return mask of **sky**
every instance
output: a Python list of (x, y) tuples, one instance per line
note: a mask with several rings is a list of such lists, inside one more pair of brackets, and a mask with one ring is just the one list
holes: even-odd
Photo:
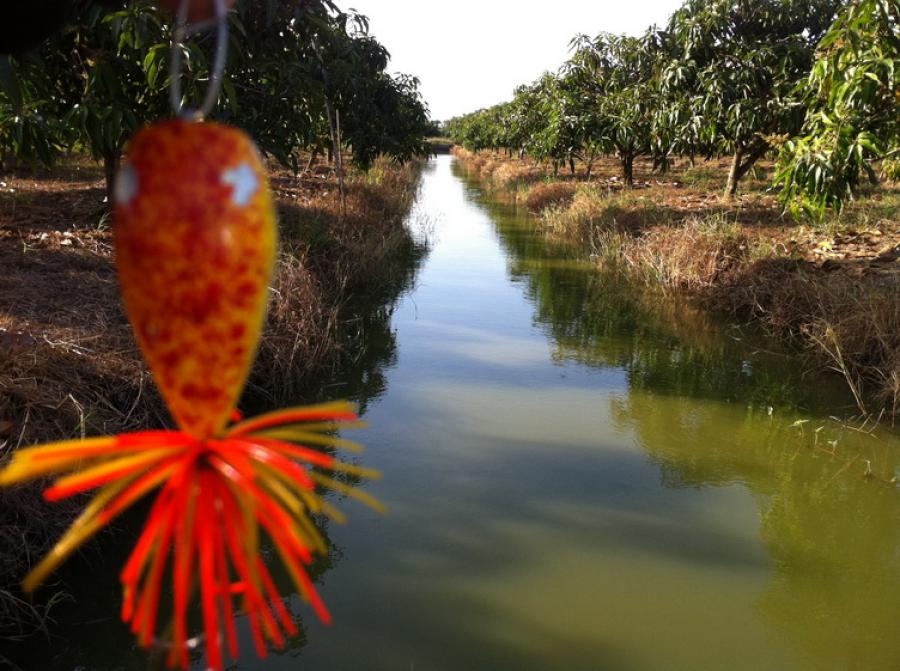
[(638, 35), (652, 24), (663, 25), (684, 0), (453, 0), (449, 2), (422, 0), (337, 0), (342, 9), (355, 9), (370, 18), (370, 32), (393, 54), (389, 70), (411, 74), (421, 78), (423, 94), (434, 119), (443, 120), (508, 100), (516, 86), (533, 81), (545, 71), (555, 70), (567, 59), (569, 40), (580, 32), (594, 35), (602, 31)]

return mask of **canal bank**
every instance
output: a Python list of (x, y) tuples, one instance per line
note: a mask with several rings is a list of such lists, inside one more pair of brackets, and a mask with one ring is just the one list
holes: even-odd
[(809, 371), (834, 371), (844, 379), (862, 416), (893, 421), (900, 412), (900, 222), (900, 189), (895, 181), (864, 192), (840, 214), (833, 213), (823, 222), (798, 221), (785, 213), (770, 187), (772, 164), (763, 164), (746, 181), (738, 198), (724, 201), (719, 195), (727, 174), (727, 162), (714, 159), (695, 163), (679, 158), (664, 172), (647, 159), (634, 164), (637, 177), (632, 188), (623, 188), (615, 159), (596, 160), (593, 173), (574, 163), (572, 174), (554, 173), (548, 164), (489, 152), (474, 153), (455, 146), (453, 153), (498, 198), (519, 204), (538, 216), (548, 237), (565, 240), (593, 258), (597, 266), (664, 295), (661, 300), (672, 301), (687, 297), (696, 304), (730, 318), (758, 324), (805, 356)]

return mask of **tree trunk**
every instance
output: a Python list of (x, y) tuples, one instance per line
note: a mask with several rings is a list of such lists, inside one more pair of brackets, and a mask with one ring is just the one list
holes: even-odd
[(312, 152), (309, 160), (304, 170), (304, 174), (308, 174), (312, 169), (315, 164), (319, 154), (319, 148), (315, 147)]
[(574, 159), (570, 157), (568, 163), (569, 161), (570, 174), (574, 176), (576, 172), (576, 168)]
[(330, 100), (326, 97), (324, 102), (328, 119), (331, 138), (331, 145), (328, 149), (330, 162), (332, 162), (338, 179), (342, 218), (345, 214), (346, 203), (345, 199), (344, 180), (342, 158), (342, 147), (339, 110), (333, 109)]
[(559, 171), (559, 161), (555, 160), (553, 162), (553, 176), (557, 178)]
[(120, 159), (120, 155), (118, 152), (113, 155), (108, 155), (104, 156), (104, 172), (106, 184), (106, 188), (107, 202), (110, 208), (114, 206), (115, 182), (119, 167)]
[(744, 151), (742, 147), (738, 147), (735, 151), (731, 167), (729, 171), (728, 178), (724, 195), (724, 199), (729, 202), (733, 200), (737, 190), (738, 183), (742, 175), (742, 162)]
[(334, 110), (335, 122), (335, 163), (339, 186), (342, 217), (346, 216), (346, 202), (345, 179), (343, 163), (342, 146), (342, 136), (339, 110)]
[(626, 188), (633, 188), (633, 167), (634, 155), (627, 153), (621, 156), (624, 184)]

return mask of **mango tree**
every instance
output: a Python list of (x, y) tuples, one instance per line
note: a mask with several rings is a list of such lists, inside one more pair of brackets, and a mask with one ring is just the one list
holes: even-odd
[(729, 154), (733, 157), (725, 193), (727, 199), (734, 197), (740, 180), (754, 164), (784, 137), (798, 131), (803, 120), (803, 109), (794, 96), (796, 85), (810, 73), (816, 46), (834, 18), (841, 0), (688, 0), (670, 19), (666, 35), (670, 60), (662, 78), (667, 113), (662, 116), (676, 127), (668, 129), (672, 138), (689, 137), (691, 144), (709, 156)]
[(0, 55), (0, 165), (10, 162), (21, 161), (28, 163), (52, 164), (68, 143), (68, 133), (60, 118), (69, 110), (69, 94), (52, 75), (54, 68), (41, 54), (31, 53), (23, 56)]
[(622, 167), (622, 178), (627, 188), (633, 186), (633, 165), (636, 158), (656, 152), (658, 143), (655, 139), (655, 113), (659, 97), (656, 82), (656, 52), (649, 39), (601, 33), (593, 39), (583, 35), (573, 40), (574, 55), (566, 66), (567, 78), (578, 98), (586, 138), (584, 144), (603, 149), (618, 156)]
[(416, 156), (427, 156), (431, 151), (427, 139), (431, 131), (427, 107), (421, 97), (418, 78), (402, 74), (393, 76), (383, 72), (377, 72), (359, 81), (342, 107), (341, 116), (345, 143), (352, 149), (354, 161), (359, 168), (367, 169), (378, 156), (386, 156), (398, 162), (404, 162)]
[(114, 180), (125, 143), (143, 125), (166, 115), (168, 108), (165, 67), (168, 44), (167, 17), (146, 2), (124, 3), (116, 11), (108, 12), (104, 6), (93, 4), (88, 6), (73, 29), (48, 43), (46, 49), (62, 51), (77, 67), (74, 73), (83, 83), (81, 95), (67, 116), (68, 125), (73, 126), (78, 138), (90, 151), (94, 157), (103, 161), (108, 197), (112, 192)]
[(518, 152), (520, 160), (527, 154), (533, 152), (535, 139), (546, 124), (540, 110), (540, 100), (541, 94), (540, 87), (534, 84), (518, 86), (515, 90), (513, 100), (508, 104), (505, 122), (507, 126), (507, 135), (510, 148)]
[[(327, 107), (339, 103), (350, 127), (351, 146), (360, 152), (361, 163), (367, 164), (375, 153), (388, 152), (402, 159), (425, 150), (422, 119), (428, 117), (413, 80), (406, 78), (391, 79), (385, 72), (388, 52), (367, 34), (365, 17), (340, 12), (330, 0), (240, 0), (230, 16), (229, 64), (215, 117), (248, 129), (262, 150), (295, 169), (298, 150), (319, 147), (333, 134), (333, 118)], [(0, 152), (47, 163), (65, 146), (86, 149), (103, 162), (109, 191), (124, 144), (140, 126), (171, 114), (168, 97), (170, 46), (174, 17), (147, 0), (76, 0), (70, 22), (35, 51), (0, 60)], [(209, 78), (209, 59), (216, 36), (211, 32), (195, 34), (185, 48), (183, 86), (185, 104), (201, 99)], [(328, 81), (328, 70), (338, 74)]]
[(578, 71), (567, 70), (565, 66), (558, 76), (559, 82), (559, 96), (566, 130), (572, 149), (570, 160), (570, 170), (574, 172), (574, 158), (582, 159), (586, 168), (586, 177), (590, 179), (595, 161), (601, 154), (610, 152), (603, 122), (603, 110), (598, 106), (591, 92), (584, 84)]
[[(5, 147), (26, 159), (34, 155), (44, 163), (52, 161), (52, 150), (68, 145), (86, 149), (103, 163), (109, 196), (124, 144), (139, 127), (168, 113), (167, 74), (170, 17), (147, 2), (108, 1), (97, 3), (84, 0), (75, 4), (71, 22), (39, 46), (35, 51), (9, 58), (7, 67), (15, 79), (13, 87), (5, 86), (0, 97), (0, 127), (19, 126), (18, 137), (12, 146), (7, 142)], [(202, 68), (203, 55), (191, 53), (194, 68)], [(25, 124), (30, 114), (33, 121), (30, 127)]]
[(563, 162), (572, 160), (575, 154), (580, 150), (581, 140), (579, 136), (577, 123), (573, 122), (570, 103), (558, 77), (550, 73), (546, 73), (527, 90), (530, 108), (528, 112), (530, 119), (528, 124), (532, 131), (527, 148), (528, 153), (540, 161), (548, 161), (552, 164), (555, 176)]
[(333, 30), (331, 9), (320, 2), (304, 3), (290, 0), (278, 3), (261, 0), (240, 0), (231, 19), (231, 36), (227, 69), (223, 85), (223, 95), (216, 113), (217, 118), (242, 127), (252, 135), (263, 153), (275, 157), (280, 163), (298, 171), (298, 149), (325, 145), (328, 134), (323, 102), (324, 92), (318, 64), (310, 43), (319, 33)]
[(496, 135), (495, 120), (489, 109), (483, 109), (457, 118), (451, 119), (448, 123), (448, 131), (455, 142), (472, 151), (480, 151), (485, 149), (494, 148)]
[(782, 187), (782, 197), (788, 206), (820, 219), (829, 206), (839, 211), (847, 200), (851, 198), (863, 175), (876, 180), (875, 162), (881, 160), (886, 172), (896, 177), (900, 167), (900, 2), (896, 0), (860, 0), (849, 5), (841, 14), (820, 43), (816, 62), (808, 79), (802, 82), (799, 93), (809, 110), (801, 133), (786, 143), (776, 181)]

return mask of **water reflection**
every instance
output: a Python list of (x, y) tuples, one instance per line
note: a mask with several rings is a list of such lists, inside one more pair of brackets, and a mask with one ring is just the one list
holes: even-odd
[[(663, 398), (635, 389), (626, 400), (613, 402), (613, 416), (618, 426), (634, 431), (649, 456), (658, 463), (663, 483), (670, 487), (721, 487), (739, 483), (758, 497), (761, 540), (773, 566), (773, 574), (755, 606), (768, 623), (804, 655), (811, 668), (890, 669), (900, 665), (896, 623), (900, 622), (900, 504), (895, 487), (860, 476), (859, 464), (869, 462), (878, 476), (885, 479), (900, 471), (900, 451), (895, 441), (880, 441), (832, 426), (819, 436), (820, 450), (815, 447), (815, 437), (797, 438), (797, 430), (761, 413), (725, 405), (706, 404), (702, 407), (683, 399)], [(835, 456), (827, 439), (837, 440)]]
[(630, 385), (666, 394), (804, 408), (817, 411), (856, 407), (840, 381), (825, 379), (806, 380), (803, 369), (790, 360), (797, 354), (773, 352), (779, 347), (755, 333), (726, 329), (708, 314), (672, 297), (663, 297), (622, 283), (619, 279), (593, 271), (590, 262), (562, 244), (549, 243), (537, 230), (527, 214), (510, 205), (494, 202), (481, 192), (463, 169), (457, 166), (454, 174), (468, 182), (468, 195), (487, 211), (496, 226), (498, 240), (507, 255), (510, 275), (522, 284), (535, 309), (535, 319), (552, 339), (555, 357), (593, 367), (625, 369)]
[[(374, 291), (360, 291), (344, 311), (345, 321), (343, 328), (345, 357), (342, 365), (338, 367), (330, 378), (324, 379), (315, 393), (317, 400), (351, 399), (358, 405), (361, 416), (365, 415), (370, 405), (383, 395), (388, 389), (387, 371), (397, 363), (397, 344), (395, 331), (392, 322), (400, 297), (411, 290), (415, 283), (420, 268), (428, 253), (430, 241), (420, 229), (423, 213), (416, 208), (409, 216), (409, 234), (396, 252), (388, 270), (382, 270), (387, 279)], [(423, 168), (426, 176), (435, 169), (430, 165)]]
[[(833, 380), (806, 377), (788, 353), (768, 351), (773, 345), (757, 337), (732, 338), (707, 317), (684, 305), (660, 303), (587, 269), (564, 248), (546, 244), (512, 207), (486, 202), (470, 184), (470, 193), (491, 212), (501, 244), (510, 256), (510, 274), (522, 282), (535, 306), (536, 319), (554, 341), (554, 357), (586, 366), (625, 370), (628, 393), (609, 398), (609, 418), (620, 433), (632, 436), (657, 467), (664, 487), (704, 490), (740, 486), (753, 494), (758, 507), (760, 537), (773, 571), (752, 607), (798, 655), (797, 663), (812, 668), (900, 669), (897, 624), (900, 620), (900, 498), (894, 485), (887, 483), (900, 472), (900, 443), (891, 431), (870, 437), (833, 421), (797, 413), (800, 409), (827, 416), (827, 412), (853, 406), (846, 392)], [(630, 521), (629, 534), (650, 541), (657, 551), (664, 545), (690, 554), (692, 561), (725, 565), (754, 556), (745, 545), (729, 543), (725, 534), (713, 544), (692, 538), (689, 529)], [(560, 424), (576, 421), (580, 411), (566, 402), (572, 413), (559, 415)]]

